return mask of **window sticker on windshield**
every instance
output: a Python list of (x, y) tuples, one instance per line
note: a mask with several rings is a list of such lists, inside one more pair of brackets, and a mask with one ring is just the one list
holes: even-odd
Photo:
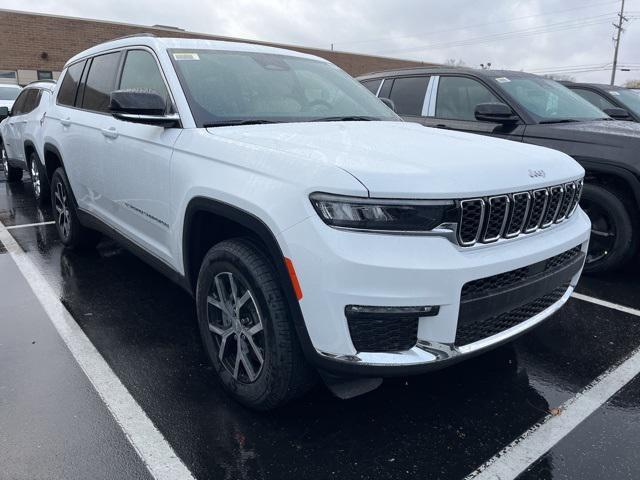
[(495, 80), (500, 83), (507, 83), (511, 82), (511, 80), (505, 77), (499, 77), (495, 79)]
[(615, 96), (619, 96), (620, 94), (619, 92), (615, 91), (609, 91), (610, 94)]
[(181, 52), (183, 53), (174, 53), (173, 56), (176, 61), (191, 60), (200, 60), (199, 55), (196, 53), (187, 53)]

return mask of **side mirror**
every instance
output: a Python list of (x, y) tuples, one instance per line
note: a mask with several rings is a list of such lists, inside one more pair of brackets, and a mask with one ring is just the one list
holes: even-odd
[(604, 113), (605, 113), (612, 118), (618, 120), (629, 120), (631, 117), (628, 111), (622, 108), (610, 108), (606, 109), (603, 109)]
[(388, 107), (393, 111), (396, 112), (395, 104), (394, 103), (391, 99), (383, 97), (380, 97), (379, 100), (381, 101)]
[(137, 123), (168, 127), (174, 127), (179, 125), (180, 121), (178, 114), (165, 114), (166, 108), (166, 103), (163, 97), (157, 93), (151, 90), (145, 90), (127, 89), (125, 90), (118, 90), (111, 93), (109, 110), (114, 117), (121, 120)]
[(508, 124), (518, 122), (519, 118), (508, 105), (501, 103), (485, 103), (481, 104), (478, 104), (475, 109), (475, 118), (480, 121)]
[(10, 115), (9, 108), (5, 106), (1, 107), (0, 108), (0, 121), (1, 121), (9, 117)]

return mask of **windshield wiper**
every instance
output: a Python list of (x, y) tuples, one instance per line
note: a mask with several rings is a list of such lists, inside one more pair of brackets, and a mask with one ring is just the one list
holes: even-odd
[(554, 120), (548, 120), (540, 121), (539, 124), (547, 124), (566, 123), (573, 123), (580, 122), (580, 120), (572, 119), (558, 119)]
[(364, 116), (336, 116), (334, 117), (326, 117), (309, 120), (309, 121), (314, 122), (329, 122), (336, 121), (334, 122), (345, 121), (375, 121), (380, 120), (376, 117)]
[(229, 126), (252, 125), (262, 124), (266, 124), (279, 123), (271, 120), (259, 119), (251, 119), (241, 120), (228, 120), (216, 122), (208, 123), (204, 124), (203, 127), (206, 128), (220, 127)]

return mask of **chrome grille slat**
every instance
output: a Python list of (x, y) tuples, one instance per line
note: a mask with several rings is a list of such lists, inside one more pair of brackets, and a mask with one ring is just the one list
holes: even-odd
[(558, 224), (567, 219), (576, 211), (584, 181), (580, 180), (534, 190), (481, 198), (465, 199), (458, 202), (460, 213), (460, 221), (457, 234), (459, 244), (464, 247), (469, 247), (479, 243), (485, 244), (495, 242), (501, 239), (510, 239)]

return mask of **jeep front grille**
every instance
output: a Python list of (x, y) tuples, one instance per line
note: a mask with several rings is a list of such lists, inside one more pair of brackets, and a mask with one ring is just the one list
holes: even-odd
[(582, 190), (583, 180), (529, 191), (481, 198), (467, 199), (459, 201), (460, 223), (458, 227), (458, 240), (459, 244), (466, 247), (481, 243), (491, 243), (503, 238), (514, 238), (522, 234), (528, 234), (561, 222), (569, 218), (574, 212), (578, 204)]

